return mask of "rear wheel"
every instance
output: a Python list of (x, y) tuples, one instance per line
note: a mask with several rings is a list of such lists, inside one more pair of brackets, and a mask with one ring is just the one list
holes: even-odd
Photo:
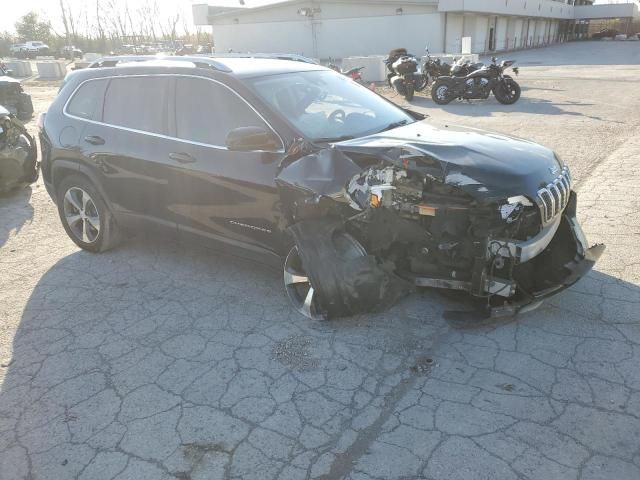
[(102, 197), (92, 183), (85, 177), (77, 175), (72, 175), (62, 181), (57, 189), (57, 203), (60, 219), (68, 235), (79, 247), (95, 253), (107, 251), (115, 246), (119, 238), (117, 226), (111, 213)]
[(449, 82), (439, 81), (436, 80), (432, 87), (431, 91), (431, 95), (434, 102), (441, 105), (445, 105), (449, 103), (454, 99), (450, 83)]
[(521, 93), (521, 89), (517, 82), (510, 78), (506, 78), (494, 87), (494, 94), (496, 98), (500, 103), (509, 105), (515, 103), (520, 97)]

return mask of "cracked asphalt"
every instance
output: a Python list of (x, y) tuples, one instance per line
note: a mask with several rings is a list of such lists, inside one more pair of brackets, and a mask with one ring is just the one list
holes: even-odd
[[(459, 299), (433, 291), (416, 293), (384, 313), (326, 322), (304, 319), (289, 307), (278, 272), (249, 261), (156, 238), (135, 237), (114, 251), (96, 256), (79, 250), (66, 236), (41, 182), (0, 200), (0, 480), (35, 479), (181, 479), (350, 479), (496, 480), (509, 479), (639, 480), (640, 476), (640, 175), (636, 164), (640, 153), (640, 45), (605, 42), (575, 44), (508, 55), (531, 61), (522, 63), (523, 98), (512, 110), (493, 101), (436, 108), (420, 97), (413, 103), (438, 119), (511, 133), (542, 141), (559, 151), (578, 177), (578, 211), (590, 241), (608, 243), (605, 255), (590, 276), (534, 312), (512, 319), (452, 324), (443, 319), (442, 311), (459, 308)], [(38, 110), (43, 111), (56, 89), (44, 83), (28, 82)], [(557, 57), (574, 63), (564, 67)], [(602, 78), (615, 74), (613, 83)]]

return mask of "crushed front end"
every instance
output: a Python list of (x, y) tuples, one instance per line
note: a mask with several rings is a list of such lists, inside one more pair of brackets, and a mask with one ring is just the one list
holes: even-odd
[(0, 106), (0, 195), (18, 187), (37, 181), (38, 175), (37, 148), (35, 139), (29, 134), (23, 124), (12, 114)]
[[(604, 250), (603, 244), (589, 247), (576, 218), (576, 194), (572, 191), (570, 172), (552, 152), (526, 144), (531, 155), (541, 158), (535, 166), (502, 162), (488, 156), (489, 149), (411, 143), (385, 138), (346, 142), (299, 159), (284, 169), (279, 178), (299, 248), (311, 250), (302, 258), (312, 279), (317, 271), (316, 283), (320, 285), (320, 299), (328, 306), (336, 296), (345, 297), (352, 293), (367, 300), (350, 306), (343, 300), (337, 303), (348, 308), (331, 308), (331, 316), (346, 315), (387, 306), (409, 290), (406, 286), (439, 288), (463, 291), (481, 299), (482, 313), (487, 316), (511, 315), (535, 308), (543, 300), (574, 284), (591, 269)], [(368, 261), (358, 260), (357, 266), (368, 265), (378, 271), (371, 277), (361, 268), (345, 268), (345, 263), (311, 244), (328, 244), (316, 240), (304, 245), (305, 229), (308, 222), (336, 224), (361, 244)], [(379, 289), (379, 284), (389, 285), (395, 282), (402, 287)], [(340, 267), (330, 267), (335, 260)]]

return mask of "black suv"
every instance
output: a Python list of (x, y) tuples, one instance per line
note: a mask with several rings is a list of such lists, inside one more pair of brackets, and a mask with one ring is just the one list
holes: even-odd
[(538, 305), (542, 299), (571, 285), (588, 272), (603, 251), (602, 244), (589, 248), (575, 219), (576, 199), (568, 169), (551, 150), (533, 143), (501, 135), (423, 121), (423, 115), (402, 108), (336, 72), (315, 64), (277, 59), (182, 57), (178, 60), (156, 60), (135, 63), (111, 62), (108, 67), (80, 70), (69, 75), (45, 117), (41, 132), (43, 177), (68, 235), (82, 248), (97, 253), (112, 248), (124, 228), (158, 226), (282, 259), (286, 294), (304, 315), (335, 317), (383, 308), (418, 286), (462, 290), (480, 298), (486, 315), (512, 314)]

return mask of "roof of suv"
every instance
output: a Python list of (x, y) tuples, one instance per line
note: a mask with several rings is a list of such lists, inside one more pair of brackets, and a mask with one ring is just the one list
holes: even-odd
[(244, 55), (233, 56), (228, 54), (223, 56), (122, 56), (104, 57), (92, 63), (89, 68), (121, 68), (134, 67), (138, 68), (163, 66), (167, 67), (208, 68), (230, 74), (237, 77), (249, 77), (259, 75), (265, 75), (298, 71), (319, 70), (325, 68), (301, 56), (292, 55), (288, 58), (283, 58), (264, 56), (248, 57)]
[(141, 60), (122, 57), (122, 62), (103, 67), (87, 68), (71, 71), (66, 76), (61, 89), (73, 79), (75, 84), (93, 78), (97, 78), (115, 75), (135, 75), (173, 73), (180, 71), (193, 75), (209, 76), (209, 74), (216, 72), (238, 78), (247, 78), (285, 73), (309, 71), (330, 70), (320, 65), (300, 61), (265, 58), (247, 58), (225, 57), (221, 58), (201, 57), (172, 57), (160, 58), (149, 55), (148, 59)]

